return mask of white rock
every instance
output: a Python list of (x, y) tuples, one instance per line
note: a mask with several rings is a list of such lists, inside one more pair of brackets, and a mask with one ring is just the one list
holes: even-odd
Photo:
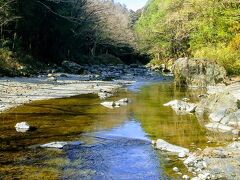
[(207, 164), (204, 160), (202, 163), (202, 164), (204, 168), (207, 168)]
[(22, 123), (17, 123), (15, 126), (17, 132), (26, 132), (30, 129), (30, 125), (26, 122), (20, 122)]
[(198, 176), (201, 180), (205, 180), (208, 179), (209, 175), (210, 177), (210, 173), (205, 173), (203, 174), (199, 174)]
[(48, 148), (59, 149), (63, 149), (65, 147), (75, 147), (81, 145), (82, 143), (78, 141), (74, 142), (63, 142), (59, 141), (61, 142), (53, 142), (41, 145), (39, 146), (42, 148)]
[(176, 100), (174, 100), (169, 102), (163, 105), (166, 106), (170, 106), (177, 112), (181, 111), (184, 112), (190, 113), (194, 112), (196, 108), (196, 104), (190, 103), (188, 103), (184, 101)]
[(173, 170), (175, 172), (179, 172), (179, 169), (176, 167), (174, 167)]
[(188, 98), (183, 98), (182, 101), (183, 101), (187, 102), (191, 100)]
[(192, 180), (202, 180), (198, 177), (194, 177), (192, 178), (190, 179)]
[(128, 103), (129, 101), (129, 99), (128, 98), (124, 98), (117, 101), (119, 102)]
[(234, 128), (229, 126), (218, 123), (210, 123), (204, 126), (206, 127), (206, 128), (210, 130), (216, 130), (222, 132), (229, 132), (233, 130)]
[(182, 178), (182, 179), (187, 180), (191, 178), (187, 175), (183, 175)]
[(108, 101), (101, 103), (102, 106), (112, 109), (115, 107), (115, 103), (112, 101), (106, 102)]
[(39, 146), (41, 147), (44, 148), (52, 148), (61, 149), (69, 143), (66, 142), (52, 142), (50, 143), (45, 144)]
[(240, 151), (240, 142), (234, 142), (228, 145), (229, 148), (239, 149)]
[(224, 132), (229, 132), (233, 130), (234, 128), (226, 125), (220, 124), (218, 127), (219, 131)]
[(187, 153), (185, 152), (180, 152), (178, 155), (179, 158), (183, 158), (187, 156)]
[(191, 166), (197, 158), (195, 158), (197, 157), (191, 154), (184, 162), (185, 165)]
[(233, 131), (232, 129), (232, 134), (240, 136), (238, 135), (240, 135), (240, 131), (238, 129), (234, 129)]
[(175, 153), (179, 153), (178, 154), (183, 152), (185, 153), (189, 153), (189, 150), (185, 148), (179, 146), (173, 145), (161, 139), (158, 139), (156, 142), (156, 148), (160, 150), (171, 152)]
[(48, 81), (52, 82), (56, 82), (57, 80), (57, 78), (55, 77), (50, 77), (49, 76)]
[(214, 112), (209, 115), (209, 117), (210, 121), (215, 122), (220, 122), (226, 115), (227, 110), (225, 109), (221, 109), (219, 110)]
[(125, 106), (129, 103), (129, 99), (127, 98), (123, 98), (125, 99), (121, 99), (115, 102), (115, 104), (119, 104), (119, 106)]
[(112, 96), (112, 94), (110, 93), (103, 92), (99, 92), (98, 95), (100, 99), (105, 99)]

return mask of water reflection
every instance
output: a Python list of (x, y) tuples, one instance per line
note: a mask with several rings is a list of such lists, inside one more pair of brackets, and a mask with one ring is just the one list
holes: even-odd
[[(169, 177), (175, 177), (172, 171), (172, 165), (178, 163), (174, 160), (169, 162), (165, 162), (163, 153), (157, 156), (157, 152), (153, 150), (150, 141), (153, 139), (161, 138), (172, 143), (189, 148), (198, 147), (205, 147), (207, 140), (206, 131), (201, 127), (196, 119), (194, 115), (187, 115), (179, 116), (170, 108), (162, 105), (171, 100), (187, 97), (195, 101), (197, 91), (195, 90), (190, 92), (185, 89), (176, 89), (169, 83), (158, 84), (143, 87), (140, 91), (136, 91), (140, 87), (132, 87), (133, 92), (121, 92), (109, 100), (117, 100), (127, 97), (131, 99), (132, 103), (124, 107), (113, 109), (109, 109), (100, 105), (100, 100), (94, 95), (87, 95), (75, 97), (36, 102), (18, 107), (0, 115), (1, 123), (0, 129), (1, 133), (0, 138), (1, 142), (0, 151), (0, 179), (18, 178), (19, 179), (81, 179), (166, 179)], [(32, 148), (32, 145), (43, 144), (55, 141), (80, 141), (84, 141), (85, 145), (63, 151)], [(26, 121), (32, 126), (36, 127), (36, 130), (25, 133), (17, 133), (14, 127), (16, 123)]]
[(67, 156), (70, 161), (69, 165), (64, 168), (64, 172), (63, 179), (114, 179), (118, 180), (123, 179), (167, 179), (160, 167), (160, 165), (157, 157), (151, 146), (151, 144), (145, 133), (142, 129), (139, 123), (134, 121), (128, 121), (122, 125), (109, 131), (105, 131), (92, 134), (90, 135), (97, 139), (95, 143), (83, 146), (79, 149), (74, 149), (66, 152)]
[(144, 87), (140, 93), (135, 96), (135, 102), (132, 110), (136, 118), (139, 119), (146, 133), (154, 139), (161, 138), (171, 143), (190, 148), (193, 143), (198, 147), (202, 147), (206, 144), (207, 140), (205, 136), (206, 132), (204, 128), (200, 126), (195, 116), (190, 114), (186, 115), (178, 115), (169, 107), (164, 107), (163, 104), (175, 99), (190, 98), (193, 102), (196, 98), (196, 95), (200, 93), (199, 90), (194, 90), (193, 92), (189, 92), (184, 89), (175, 89), (171, 83), (167, 83), (165, 84), (158, 84)]

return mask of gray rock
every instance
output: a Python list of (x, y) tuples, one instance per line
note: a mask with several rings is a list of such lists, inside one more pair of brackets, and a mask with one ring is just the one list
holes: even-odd
[(125, 99), (121, 99), (115, 102), (116, 105), (121, 106), (125, 106), (131, 101), (127, 98), (123, 98)]
[(184, 164), (188, 166), (193, 166), (195, 161), (197, 160), (197, 157), (195, 155), (191, 154), (190, 154), (188, 158), (185, 160), (184, 159)]
[(234, 142), (230, 144), (226, 147), (230, 148), (239, 149), (240, 151), (240, 142)]
[(189, 150), (185, 148), (179, 146), (173, 145), (161, 139), (158, 139), (156, 142), (156, 148), (163, 151), (166, 151), (174, 153), (178, 153), (178, 154), (183, 152), (187, 154), (189, 153)]
[(226, 77), (226, 70), (221, 66), (216, 63), (213, 62), (205, 59), (196, 59), (180, 58), (174, 63), (173, 68), (173, 72), (175, 77), (175, 81), (176, 85), (182, 86), (199, 87), (206, 87), (210, 85), (214, 85), (216, 84), (224, 81)]
[(220, 109), (216, 111), (215, 111), (209, 115), (209, 117), (210, 121), (215, 122), (219, 122), (226, 116), (227, 110), (228, 109), (223, 108), (225, 109)]
[(210, 130), (224, 132), (231, 132), (233, 129), (233, 127), (232, 127), (218, 123), (207, 123), (209, 124), (205, 125), (206, 128)]
[(47, 80), (50, 82), (57, 82), (57, 78), (55, 77), (49, 77)]
[(83, 72), (84, 68), (78, 64), (74, 62), (70, 61), (64, 61), (63, 60), (62, 65), (66, 72), (76, 74), (81, 74)]
[(196, 104), (190, 103), (185, 102), (185, 101), (178, 100), (174, 100), (169, 102), (163, 105), (166, 106), (170, 106), (177, 112), (184, 112), (191, 113), (195, 112), (196, 106), (197, 108)]

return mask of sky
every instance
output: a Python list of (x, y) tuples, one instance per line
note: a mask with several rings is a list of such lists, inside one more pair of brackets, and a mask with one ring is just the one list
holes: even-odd
[(142, 8), (147, 2), (149, 0), (114, 0), (114, 2), (119, 2), (126, 5), (128, 9), (131, 9), (135, 11), (138, 9)]

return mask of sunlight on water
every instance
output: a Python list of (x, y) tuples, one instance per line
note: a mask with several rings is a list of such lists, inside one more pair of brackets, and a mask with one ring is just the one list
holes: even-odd
[[(177, 177), (171, 170), (174, 165), (181, 167), (181, 163), (171, 157), (169, 161), (165, 160), (170, 158), (165, 154), (154, 150), (151, 144), (151, 140), (160, 138), (177, 145), (192, 149), (206, 147), (209, 135), (196, 119), (194, 115), (178, 115), (170, 108), (162, 105), (171, 100), (187, 97), (196, 102), (196, 96), (197, 90), (191, 91), (184, 89), (175, 89), (171, 83), (161, 83), (144, 86), (139, 92), (137, 87), (132, 87), (130, 92), (121, 91), (109, 100), (116, 100), (127, 97), (133, 101), (127, 106), (114, 109), (109, 109), (100, 105), (101, 102), (96, 95), (86, 95), (69, 98), (35, 102), (18, 107), (0, 115), (1, 121), (0, 131), (1, 131), (0, 161), (1, 165), (0, 170), (0, 179), (18, 178), (23, 179), (28, 179), (34, 176), (35, 179), (54, 179), (58, 178), (67, 179), (139, 179), (165, 179), (168, 177)], [(57, 141), (79, 141), (80, 139), (84, 144), (80, 146), (62, 150), (52, 150), (36, 148), (36, 145)], [(26, 133), (17, 133), (14, 127), (16, 123), (25, 121), (37, 129)]]

